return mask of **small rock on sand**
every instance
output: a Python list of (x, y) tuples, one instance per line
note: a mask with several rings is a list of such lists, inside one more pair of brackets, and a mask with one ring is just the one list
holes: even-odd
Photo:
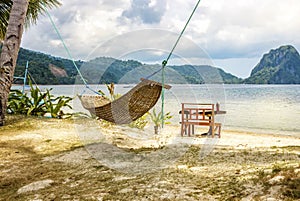
[(20, 194), (25, 193), (30, 191), (34, 191), (45, 188), (51, 185), (54, 181), (49, 179), (45, 180), (43, 180), (34, 182), (22, 187), (19, 189), (18, 189), (17, 193)]
[(274, 184), (279, 182), (285, 179), (285, 177), (280, 175), (276, 176), (269, 180), (269, 182), (270, 184)]

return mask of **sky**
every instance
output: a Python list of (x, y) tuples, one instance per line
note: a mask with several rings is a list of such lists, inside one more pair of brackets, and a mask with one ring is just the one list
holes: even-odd
[[(41, 16), (36, 24), (27, 29), (24, 33), (21, 46), (29, 49), (64, 58), (73, 58), (77, 60), (88, 60), (102, 56), (108, 56), (120, 59), (135, 59), (145, 63), (160, 63), (167, 58), (186, 22), (198, 0), (96, 0), (61, 0), (62, 6), (49, 11), (50, 16), (64, 41), (69, 53), (65, 49), (48, 15)], [(178, 44), (171, 56), (168, 64), (182, 64), (187, 63), (195, 65), (208, 64), (213, 65), (241, 78), (245, 78), (249, 76), (252, 70), (264, 54), (283, 45), (293, 45), (299, 52), (300, 48), (300, 19), (299, 14), (300, 0), (262, 0), (202, 0)]]

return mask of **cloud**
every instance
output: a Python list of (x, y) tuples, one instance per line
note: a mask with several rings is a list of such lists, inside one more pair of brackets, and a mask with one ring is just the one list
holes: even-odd
[[(127, 7), (126, 1), (96, 1), (88, 0), (84, 1), (76, 0), (70, 1), (65, 1), (61, 7), (49, 11), (51, 17), (54, 22), (56, 27), (68, 48), (69, 48), (72, 55), (75, 59), (83, 59), (99, 44), (118, 34), (121, 30), (116, 19), (120, 16), (123, 10), (119, 6)], [(68, 57), (68, 55), (59, 36), (56, 32), (55, 29), (47, 15), (39, 17), (38, 24), (29, 28), (25, 33), (22, 42), (23, 47), (51, 54), (57, 56)]]
[[(300, 6), (300, 2), (295, 0), (289, 0), (284, 2), (271, 0), (259, 1), (260, 0), (246, 1), (245, 0), (239, 1), (228, 0), (226, 1), (218, 1), (214, 0), (209, 2), (203, 2), (202, 7), (199, 8), (199, 13), (204, 12), (203, 18), (209, 22), (206, 30), (202, 35), (196, 34), (200, 32), (192, 28), (193, 35), (196, 36), (195, 40), (199, 41), (200, 37), (205, 39), (199, 44), (206, 47), (211, 56), (215, 58), (255, 57), (259, 57), (266, 49), (274, 48), (281, 45), (288, 44), (300, 45), (300, 40), (294, 34), (300, 32), (300, 18), (297, 10)], [(194, 19), (196, 23), (202, 24), (203, 19)]]
[[(90, 53), (98, 47), (117, 37), (127, 36), (132, 32), (140, 33), (114, 46), (115, 54), (126, 48), (130, 49), (134, 43), (145, 43), (150, 49), (156, 47), (158, 51), (168, 52), (175, 42), (176, 37), (172, 37), (167, 40), (168, 36), (163, 30), (167, 30), (174, 33), (174, 36), (178, 36), (185, 24), (196, 3), (192, 0), (161, 0), (102, 0), (98, 1), (90, 0), (74, 0), (70, 1), (64, 0), (62, 7), (49, 11), (61, 35), (69, 49), (75, 59), (86, 59)], [(298, 9), (300, 5), (300, 0), (290, 0), (283, 1), (275, 0), (250, 0), (211, 0), (209, 1), (201, 1), (199, 6), (183, 36), (197, 46), (207, 52), (212, 59), (227, 59), (226, 65), (234, 59), (253, 58), (259, 58), (271, 49), (286, 44), (290, 44), (300, 51), (300, 19)], [(47, 53), (57, 56), (68, 57), (63, 45), (51, 24), (47, 16), (41, 16), (37, 24), (26, 31), (22, 40), (22, 47)], [(197, 50), (185, 40), (181, 40), (176, 50), (183, 57), (195, 61), (197, 56)], [(164, 57), (159, 54), (153, 53), (143, 54), (139, 51), (138, 57), (145, 61), (158, 60)], [(158, 30), (157, 35), (154, 30), (150, 35), (137, 31), (152, 29)], [(96, 56), (109, 56), (111, 55), (100, 55), (92, 54)], [(237, 62), (232, 62), (232, 65), (237, 65)], [(105, 54), (104, 50), (100, 53)]]
[(161, 19), (164, 14), (166, 10), (166, 0), (155, 1), (147, 0), (132, 0), (131, 3), (131, 7), (122, 13), (122, 17), (125, 17), (134, 21), (141, 21), (142, 23), (149, 24), (160, 23)]

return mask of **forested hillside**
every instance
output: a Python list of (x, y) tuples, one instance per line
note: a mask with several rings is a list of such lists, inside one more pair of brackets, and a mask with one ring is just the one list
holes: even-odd
[(251, 72), (251, 76), (245, 80), (246, 83), (255, 84), (300, 84), (300, 56), (298, 52), (294, 47), (290, 45), (286, 45), (270, 51), (269, 53), (263, 55), (262, 59), (260, 61)]
[[(70, 84), (74, 83), (75, 77), (77, 73), (72, 61), (70, 60), (57, 57), (53, 57), (53, 56), (21, 48), (19, 54), (16, 68), (15, 72), (15, 76), (20, 76), (21, 78), (24, 74), (26, 63), (28, 60), (29, 64), (29, 71), (35, 81), (39, 84)], [(60, 69), (66, 73), (64, 76), (56, 75), (51, 70), (53, 67), (59, 69)], [(76, 61), (76, 65), (79, 67), (82, 65), (83, 61)]]
[[(119, 83), (134, 83), (138, 82), (140, 78), (150, 75), (161, 67), (159, 64), (155, 65), (143, 64), (139, 61), (129, 60), (125, 61), (107, 57), (99, 57), (87, 62), (81, 61), (75, 61), (75, 63), (80, 70), (86, 82), (90, 84)], [(60, 84), (83, 84), (82, 80), (80, 80), (75, 67), (72, 61), (67, 59), (62, 58), (21, 48), (19, 54), (16, 67), (15, 76), (22, 77), (24, 74), (26, 63), (28, 60), (30, 74), (37, 84), (45, 84), (49, 85)], [(166, 71), (166, 81), (169, 83), (191, 83), (195, 84), (212, 83), (241, 83), (242, 79), (225, 72), (221, 69), (209, 66), (193, 65), (183, 65), (179, 66), (167, 66)], [(161, 77), (160, 73), (150, 78), (152, 79), (160, 81)], [(22, 80), (16, 80), (15, 83), (22, 83)]]

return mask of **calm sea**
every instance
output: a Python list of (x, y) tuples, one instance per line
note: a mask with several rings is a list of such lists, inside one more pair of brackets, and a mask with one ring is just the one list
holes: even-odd
[[(221, 106), (221, 110), (225, 110), (228, 114), (224, 115), (219, 115), (219, 121), (223, 121), (224, 129), (249, 132), (266, 133), (272, 134), (293, 135), (300, 136), (300, 85), (172, 85), (171, 90), (165, 90), (165, 112), (170, 112), (173, 116), (172, 123), (178, 124), (180, 117), (178, 113), (181, 107), (182, 102), (214, 103), (219, 102)], [(42, 86), (42, 88), (53, 88), (53, 94), (62, 95), (73, 96), (77, 94), (88, 93), (93, 93), (89, 91), (85, 91), (83, 86), (58, 85), (60, 86)], [(116, 93), (125, 94), (133, 85), (116, 85)], [(78, 100), (74, 99), (73, 108), (76, 111), (85, 111), (81, 106)], [(90, 86), (97, 90), (101, 89), (106, 93), (108, 93), (105, 85)], [(161, 100), (156, 105), (158, 111), (161, 107)]]

